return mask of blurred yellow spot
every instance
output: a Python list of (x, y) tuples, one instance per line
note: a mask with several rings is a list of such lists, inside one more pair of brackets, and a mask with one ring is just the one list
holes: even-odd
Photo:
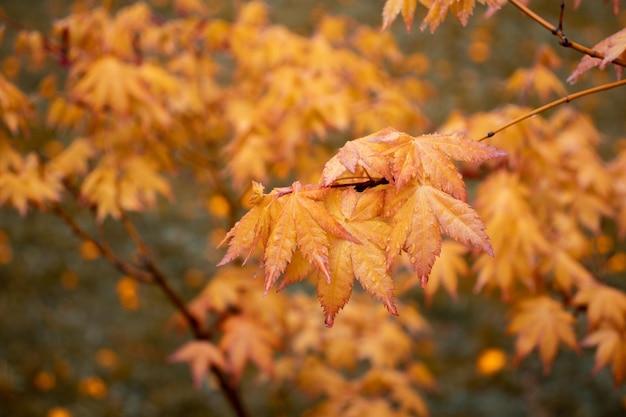
[(506, 354), (500, 349), (490, 348), (483, 351), (478, 357), (476, 366), (479, 374), (484, 375), (490, 375), (495, 373), (501, 370), (505, 366), (507, 361)]
[(69, 271), (64, 271), (61, 275), (60, 280), (63, 287), (68, 290), (72, 290), (77, 288), (79, 279), (77, 274), (75, 272), (71, 271), (67, 270)]
[(490, 56), (490, 50), (489, 46), (486, 42), (480, 41), (476, 41), (471, 43), (468, 50), (468, 54), (471, 60), (475, 63), (482, 63), (488, 60)]
[(626, 253), (620, 252), (614, 255), (607, 260), (606, 265), (607, 270), (612, 273), (617, 273), (621, 272), (626, 271)]
[(195, 268), (191, 268), (185, 272), (184, 279), (186, 283), (189, 287), (197, 287), (201, 286), (204, 282), (204, 273), (200, 270)]
[(132, 278), (128, 277), (122, 277), (118, 282), (116, 288), (118, 296), (120, 303), (125, 309), (130, 310), (137, 310), (139, 306), (139, 301), (137, 295), (138, 285), (137, 281)]
[(602, 236), (598, 236), (595, 240), (595, 244), (597, 251), (601, 254), (605, 254), (609, 252), (613, 249), (614, 243), (613, 245), (613, 240), (610, 236), (606, 235), (600, 235)]
[(415, 53), (408, 57), (406, 63), (407, 69), (412, 71), (419, 75), (423, 75), (423, 74), (427, 73), (430, 67), (430, 62), (426, 55), (418, 53)]
[(79, 383), (79, 392), (84, 395), (97, 399), (102, 399), (106, 397), (108, 392), (108, 389), (105, 383), (100, 378), (96, 377), (90, 377), (82, 379)]
[(54, 375), (48, 372), (41, 371), (34, 377), (34, 385), (41, 391), (49, 391), (55, 387), (56, 383), (56, 379)]
[(95, 260), (100, 256), (100, 252), (96, 244), (91, 241), (84, 241), (80, 244), (79, 251), (82, 257), (87, 260)]
[(18, 58), (14, 56), (7, 56), (2, 62), (2, 71), (6, 77), (10, 79), (15, 77), (19, 73), (20, 67), (20, 62)]
[(101, 366), (105, 368), (113, 368), (117, 367), (118, 363), (118, 358), (115, 352), (108, 348), (102, 348), (97, 351), (96, 357), (97, 363)]
[(49, 417), (72, 417), (72, 414), (66, 408), (60, 407), (54, 407), (49, 410), (46, 416)]
[(212, 215), (220, 218), (224, 218), (228, 216), (230, 212), (230, 206), (228, 200), (224, 196), (220, 195), (213, 195), (208, 199), (207, 206), (208, 210)]
[(42, 98), (46, 99), (50, 99), (54, 97), (56, 93), (57, 88), (56, 77), (53, 75), (49, 75), (43, 78), (39, 84), (39, 93)]

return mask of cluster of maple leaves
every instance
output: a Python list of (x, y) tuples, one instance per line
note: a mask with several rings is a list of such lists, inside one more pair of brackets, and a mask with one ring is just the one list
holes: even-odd
[[(197, 323), (197, 338), (173, 353), (172, 360), (189, 362), (196, 387), (211, 373), (226, 373), (236, 385), (250, 362), (278, 384), (295, 384), (313, 396), (324, 397), (315, 411), (318, 415), (337, 415), (377, 410), (379, 415), (428, 415), (420, 390), (435, 387), (433, 376), (415, 356), (423, 353), (419, 342), (429, 327), (415, 305), (400, 298), (414, 285), (422, 285), (428, 302), (441, 286), (454, 298), (460, 276), (475, 275), (475, 292), (497, 290), (512, 307), (508, 331), (516, 335), (516, 362), (536, 350), (548, 370), (561, 344), (578, 351), (581, 346), (596, 347), (596, 371), (609, 365), (618, 384), (626, 375), (626, 293), (604, 282), (601, 274), (626, 271), (612, 247), (599, 252), (592, 242), (607, 238), (604, 222), (614, 222), (616, 240), (626, 236), (626, 146), (608, 163), (597, 155), (601, 136), (588, 116), (571, 108), (561, 108), (548, 117), (538, 116), (478, 141), (494, 129), (533, 110), (516, 104), (473, 115), (453, 113), (437, 133), (419, 134), (429, 125), (421, 110), (432, 90), (411, 65), (416, 56), (402, 54), (390, 33), (358, 25), (348, 19), (325, 17), (310, 38), (270, 23), (266, 6), (260, 2), (245, 3), (232, 23), (213, 17), (201, 1), (175, 1), (180, 18), (162, 19), (145, 3), (139, 1), (113, 14), (105, 7), (76, 13), (55, 23), (49, 35), (23, 30), (16, 38), (16, 53), (34, 69), (45, 73), (52, 58), (65, 70), (63, 77), (52, 71), (41, 76), (38, 106), (8, 79), (0, 75), (0, 201), (25, 215), (30, 208), (57, 210), (72, 203), (92, 212), (98, 226), (108, 219), (126, 221), (124, 213), (157, 207), (158, 195), (174, 201), (176, 181), (191, 179), (198, 188), (223, 198), (234, 220), (247, 185), (248, 212), (219, 238), (226, 249), (217, 274), (173, 322), (185, 326)], [(517, 70), (508, 80), (506, 91), (545, 99), (568, 91), (552, 71), (562, 64), (551, 48), (539, 48), (534, 66)], [(464, 25), (475, 8), (475, 0), (422, 0), (428, 12), (420, 28), (434, 31), (450, 12)], [(583, 57), (570, 82), (597, 66), (602, 69), (624, 57), (626, 28), (592, 47), (602, 58)], [(417, 0), (387, 0), (383, 10), (383, 29), (401, 14), (409, 30), (417, 7)], [(32, 151), (19, 136), (27, 137), (31, 123), (39, 123), (58, 136), (57, 146)], [(316, 302), (303, 292), (273, 291), (306, 279), (314, 285), (329, 331), (321, 328)], [(258, 260), (264, 282), (251, 279), (259, 268), (225, 265), (237, 258)], [(261, 183), (291, 176), (300, 179), (289, 185), (266, 191)], [(371, 309), (369, 297), (353, 289), (355, 278), (367, 294), (381, 302), (390, 314)], [(470, 199), (462, 173), (481, 177)], [(101, 241), (98, 246), (119, 269), (121, 263)], [(372, 365), (363, 373), (352, 372), (361, 359)], [(484, 0), (491, 13), (507, 2)], [(580, 338), (575, 331), (578, 322), (587, 324), (587, 333)], [(590, 257), (602, 256), (602, 266), (591, 270)], [(359, 137), (335, 146), (338, 136)]]

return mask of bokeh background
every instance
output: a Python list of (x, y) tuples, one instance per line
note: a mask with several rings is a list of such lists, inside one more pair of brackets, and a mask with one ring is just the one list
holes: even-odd
[[(167, 363), (167, 357), (185, 340), (166, 328), (173, 311), (158, 290), (127, 280), (98, 257), (93, 248), (81, 244), (56, 217), (43, 213), (30, 214), (25, 218), (6, 208), (0, 208), (0, 416), (45, 416), (49, 417), (92, 416), (226, 416), (231, 414), (220, 393), (205, 387), (195, 392), (186, 365)], [(614, 386), (607, 369), (592, 377), (593, 355), (587, 351), (582, 355), (561, 351), (549, 375), (544, 374), (535, 353), (514, 370), (509, 364), (495, 374), (485, 375), (478, 366), (479, 356), (492, 346), (511, 355), (513, 340), (504, 333), (507, 312), (497, 296), (472, 295), (472, 281), (462, 281), (459, 299), (455, 303), (445, 294), (437, 294), (431, 306), (422, 310), (433, 326), (433, 355), (425, 360), (437, 377), (438, 389), (426, 397), (433, 416), (589, 416), (606, 417), (626, 415), (626, 389)], [(519, 101), (519, 97), (505, 96), (503, 81), (518, 67), (532, 65), (539, 44), (551, 44), (566, 63), (558, 74), (564, 80), (580, 57), (576, 52), (560, 48), (556, 38), (508, 5), (489, 20), (483, 16), (484, 9), (478, 6), (466, 29), (451, 17), (433, 34), (418, 31), (425, 9), (418, 8), (415, 28), (408, 34), (399, 20), (391, 28), (405, 52), (420, 52), (426, 58), (423, 76), (438, 90), (438, 98), (423, 110), (435, 129), (453, 111), (488, 111), (499, 104)], [(175, 280), (174, 285), (188, 300), (207, 282), (221, 253), (206, 242), (215, 223), (190, 189), (180, 183), (175, 205), (165, 206), (135, 219), (162, 267)], [(311, 33), (317, 21), (326, 13), (348, 15), (362, 23), (379, 28), (384, 0), (356, 1), (271, 0), (271, 19), (301, 34)], [(626, 25), (626, 11), (614, 17), (610, 6), (599, 0), (584, 0), (579, 10), (566, 12), (565, 31), (573, 39), (589, 46)], [(574, 104), (593, 115), (599, 129), (606, 135), (601, 150), (608, 157), (615, 141), (626, 135), (626, 92), (622, 89), (588, 97)], [(3, 14), (22, 27), (47, 31), (53, 20), (67, 15), (71, 1), (59, 0), (2, 1)], [(244, 399), (255, 416), (273, 415), (263, 407), (269, 397), (282, 395), (248, 377), (243, 384)], [(557, 22), (560, 0), (530, 2), (548, 19)], [(583, 79), (568, 91), (574, 91), (612, 79), (612, 70)], [(223, 18), (232, 18), (235, 2), (224, 2), (216, 7)], [(7, 29), (1, 51), (5, 57), (12, 46), (11, 29)], [(38, 85), (26, 76), (19, 82), (27, 89)], [(168, 13), (168, 0), (154, 1), (163, 13)], [(32, 140), (34, 145), (48, 141), (35, 130)], [(613, 284), (626, 287), (624, 276), (616, 275)], [(101, 4), (96, 1), (82, 1), (82, 8)], [(110, 1), (114, 7), (122, 7), (130, 1)], [(107, 223), (112, 236), (116, 235), (115, 225)], [(118, 246), (127, 245), (125, 239), (114, 240)], [(528, 104), (540, 104), (532, 96)]]

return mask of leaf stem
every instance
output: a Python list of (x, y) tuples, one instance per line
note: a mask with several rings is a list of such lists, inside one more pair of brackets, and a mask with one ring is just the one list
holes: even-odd
[(578, 92), (561, 98), (531, 111), (510, 121), (494, 130), (490, 131), (483, 137), (477, 140), (482, 141), (492, 137), (497, 133), (528, 118), (529, 118), (564, 103), (568, 103), (581, 97), (603, 91), (626, 85), (626, 79), (625, 79), (614, 82), (605, 84)]
[[(564, 47), (568, 47), (595, 58), (604, 59), (604, 55), (601, 53), (576, 42), (570, 40), (564, 33), (562, 28), (563, 6), (561, 10), (560, 21), (558, 26), (553, 25), (518, 0), (508, 0), (511, 4), (519, 9), (523, 13), (551, 32), (551, 33), (559, 38), (559, 44)], [(616, 58), (612, 62), (612, 63), (626, 68), (626, 59), (620, 58)]]

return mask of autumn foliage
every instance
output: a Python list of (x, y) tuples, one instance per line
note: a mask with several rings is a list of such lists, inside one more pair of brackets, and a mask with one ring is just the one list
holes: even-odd
[[(123, 276), (116, 286), (123, 308), (137, 308), (136, 286), (139, 282), (159, 287), (174, 309), (166, 328), (187, 331), (190, 336), (168, 359), (188, 363), (196, 389), (207, 383), (224, 394), (236, 415), (249, 415), (238, 389), (251, 370), (277, 386), (295, 387), (309, 398), (308, 415), (428, 416), (427, 392), (436, 388), (436, 378), (425, 364), (431, 328), (415, 295), (419, 290), (428, 306), (441, 288), (456, 300), (460, 280), (471, 280), (477, 297), (496, 294), (510, 310), (506, 331), (514, 340), (513, 366), (536, 351), (547, 373), (561, 349), (595, 352), (594, 373), (608, 367), (617, 386), (626, 378), (626, 288), (618, 278), (626, 272), (626, 146), (610, 137), (614, 150), (608, 158), (599, 155), (603, 127), (574, 105), (557, 105), (626, 84), (619, 80), (626, 61), (626, 29), (606, 36), (590, 49), (565, 36), (562, 21), (551, 26), (521, 1), (386, 0), (382, 9), (382, 31), (346, 18), (323, 16), (309, 37), (270, 22), (267, 5), (258, 1), (238, 3), (233, 19), (225, 19), (203, 1), (177, 0), (167, 13), (140, 1), (115, 9), (107, 6), (75, 11), (44, 33), (6, 26), (4, 42), (13, 46), (0, 79), (0, 203), (27, 218), (37, 210), (53, 213), (82, 243), (79, 249), (86, 260), (101, 256)], [(545, 26), (561, 45), (580, 53), (567, 82), (573, 83), (592, 73), (614, 67), (618, 79), (574, 94), (555, 73), (564, 63), (552, 47), (536, 47), (536, 61), (514, 71), (501, 87), (510, 97), (539, 98), (542, 108), (511, 102), (485, 112), (449, 109), (447, 121), (434, 129), (423, 111), (436, 92), (424, 76), (424, 55), (402, 52), (390, 29), (398, 17), (411, 32), (416, 15), (425, 12), (419, 29), (434, 32), (450, 15), (466, 26), (472, 14), (487, 12), (494, 20), (503, 6), (520, 8), (519, 24)], [(184, 300), (135, 223), (139, 216), (173, 207), (190, 186), (215, 228), (206, 231), (211, 254), (204, 268), (211, 277), (192, 300)], [(506, 355), (493, 349), (478, 362), (486, 375), (505, 367)], [(107, 229), (118, 225), (135, 248), (127, 253), (111, 242)], [(22, 72), (37, 79), (36, 92), (19, 84)], [(45, 131), (43, 141), (33, 131)]]

